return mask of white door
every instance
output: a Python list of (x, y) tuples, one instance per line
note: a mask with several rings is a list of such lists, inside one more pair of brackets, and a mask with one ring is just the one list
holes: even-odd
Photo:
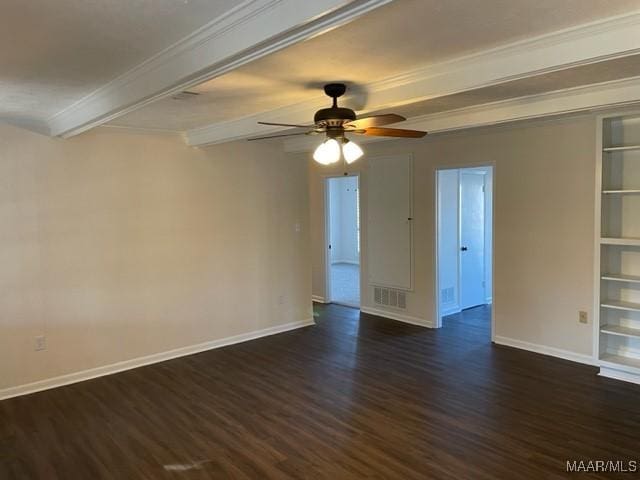
[(461, 308), (465, 309), (486, 303), (484, 266), (485, 218), (485, 207), (484, 196), (485, 174), (472, 173), (461, 170), (460, 181), (460, 292)]

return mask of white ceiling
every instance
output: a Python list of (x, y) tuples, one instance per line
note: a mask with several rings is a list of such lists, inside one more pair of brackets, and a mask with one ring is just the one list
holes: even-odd
[[(322, 95), (319, 87), (327, 81), (344, 80), (354, 85), (355, 94), (350, 106), (360, 109), (366, 108), (367, 94), (356, 87), (418, 68), (524, 39), (640, 9), (639, 0), (474, 0), (397, 0), (367, 14), (347, 25), (315, 38), (262, 58), (191, 89), (201, 94), (186, 100), (163, 99), (113, 121), (111, 125), (142, 128), (183, 131), (317, 98)], [(488, 97), (494, 100), (513, 97), (515, 92), (523, 95), (640, 74), (637, 59), (631, 59), (614, 70), (596, 67), (558, 76), (537, 76), (524, 83), (495, 87), (490, 91), (464, 97), (463, 103), (476, 102)], [(418, 108), (406, 108), (407, 113), (417, 115), (424, 104)], [(450, 98), (451, 105), (460, 105), (461, 98)], [(447, 105), (440, 102), (438, 109), (448, 109)]]
[[(325, 100), (320, 87), (328, 81), (345, 81), (351, 88), (345, 103), (357, 110), (372, 111), (396, 105), (393, 110), (410, 117), (504, 99), (640, 75), (640, 14), (608, 24), (563, 34), (564, 44), (538, 40), (536, 53), (522, 46), (507, 55), (496, 55), (491, 49), (608, 18), (640, 11), (640, 0), (325, 0), (308, 3), (295, 0), (0, 0), (0, 119), (55, 135), (75, 134), (111, 119), (110, 126), (187, 132), (190, 145), (253, 136), (258, 113), (260, 120), (282, 106), (287, 112), (298, 110), (299, 122), (314, 112), (307, 104)], [(476, 63), (457, 63), (439, 82), (428, 83), (444, 62), (483, 52)], [(181, 101), (164, 96), (168, 93), (191, 85), (195, 78), (208, 78), (223, 71), (228, 73), (188, 89), (200, 94)], [(396, 81), (392, 94), (371, 85), (410, 72), (422, 79), (409, 84)], [(447, 82), (444, 78), (457, 80), (458, 88)], [(225, 22), (210, 23), (227, 15)], [(202, 143), (192, 142), (194, 132)], [(494, 69), (494, 58), (502, 66)]]
[(217, 17), (239, 4), (239, 0), (0, 0), (0, 119), (16, 122), (32, 123), (44, 120)]

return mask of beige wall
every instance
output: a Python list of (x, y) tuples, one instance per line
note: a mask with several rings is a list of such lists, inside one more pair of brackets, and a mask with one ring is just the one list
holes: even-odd
[[(199, 150), (186, 147), (180, 138), (120, 134), (102, 130), (67, 140), (51, 139), (6, 126), (0, 126), (0, 389), (178, 348), (310, 318), (310, 288), (307, 165), (285, 156), (278, 145), (239, 143)], [(34, 352), (35, 336), (46, 335), (47, 350)]]
[[(350, 169), (361, 173), (362, 215), (366, 218), (366, 190), (367, 156), (411, 153), (414, 158), (414, 209), (415, 289), (408, 294), (406, 315), (414, 321), (430, 324), (434, 316), (434, 280), (435, 170), (437, 166), (468, 166), (480, 164), (495, 164), (495, 275), (494, 282), (495, 336), (589, 356), (592, 352), (594, 218), (595, 172), (595, 117), (585, 116), (559, 120), (520, 124), (430, 137), (416, 141), (404, 140), (365, 145), (366, 156)], [(325, 297), (323, 226), (323, 175), (342, 173), (342, 168), (321, 167), (310, 160), (310, 189), (313, 295)], [(374, 307), (371, 288), (363, 282), (363, 307)], [(366, 230), (362, 231), (362, 279), (366, 280)], [(590, 325), (578, 324), (578, 310), (589, 311)], [(296, 154), (296, 158), (309, 158), (310, 154)]]

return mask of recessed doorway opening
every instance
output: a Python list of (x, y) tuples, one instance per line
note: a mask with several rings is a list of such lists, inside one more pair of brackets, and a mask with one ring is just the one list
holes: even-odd
[[(437, 260), (436, 277), (436, 311), (437, 327), (442, 326), (447, 316), (474, 309), (482, 308), (486, 313), (493, 302), (493, 166), (488, 166), (476, 167), (439, 169), (436, 173), (436, 256)], [(493, 325), (491, 329), (493, 337)]]
[(331, 177), (325, 180), (326, 202), (326, 228), (327, 234), (326, 267), (327, 277), (326, 294), (328, 303), (334, 303), (359, 308), (360, 304), (360, 214), (359, 181), (358, 175), (351, 176)]

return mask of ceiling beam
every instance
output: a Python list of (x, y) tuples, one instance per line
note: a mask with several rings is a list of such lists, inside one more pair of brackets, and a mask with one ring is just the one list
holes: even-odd
[[(629, 14), (583, 25), (442, 62), (369, 84), (364, 86), (368, 94), (367, 107), (360, 114), (404, 105), (560, 70), (640, 53), (640, 11)], [(187, 131), (185, 135), (188, 144), (195, 146), (218, 143), (272, 133), (282, 129), (257, 126), (257, 120), (265, 121), (293, 123), (308, 122), (316, 109), (327, 101), (319, 97), (308, 102)]]
[(69, 137), (109, 121), (152, 102), (223, 74), (260, 57), (320, 34), (342, 25), (392, 0), (246, 0), (234, 9), (127, 72), (65, 109), (51, 117), (47, 121), (51, 135)]
[[(578, 87), (495, 102), (427, 115), (413, 118), (399, 125), (403, 128), (418, 129), (434, 134), (472, 128), (503, 124), (504, 123), (614, 108), (619, 108), (640, 104), (640, 77), (625, 79)], [(318, 139), (304, 137), (288, 139), (283, 143), (286, 152), (299, 152), (310, 151), (318, 145)], [(394, 140), (394, 138), (356, 136), (357, 143), (367, 143)]]

